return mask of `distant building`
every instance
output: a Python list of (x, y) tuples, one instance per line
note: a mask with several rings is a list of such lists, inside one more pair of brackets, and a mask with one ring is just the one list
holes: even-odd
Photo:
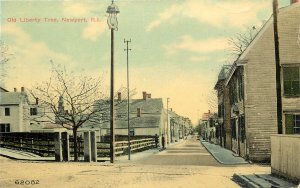
[(171, 136), (171, 142), (176, 142), (180, 140), (181, 139), (183, 139), (190, 134), (191, 134), (192, 126), (191, 120), (189, 118), (181, 116), (177, 114), (173, 111), (172, 110), (169, 112), (170, 116), (170, 120)]
[(201, 133), (202, 131), (202, 136), (204, 140), (211, 140), (213, 132), (215, 132), (214, 122), (213, 124), (211, 120), (211, 118), (215, 115), (209, 111), (211, 110), (209, 110), (208, 113), (204, 113), (202, 116), (201, 121), (202, 129)]
[(229, 95), (229, 91), (228, 87), (225, 87), (225, 82), (231, 68), (231, 65), (224, 65), (219, 73), (217, 83), (216, 83), (214, 88), (217, 92), (218, 102), (218, 124), (216, 128), (217, 140), (219, 144), (220, 145), (227, 148), (227, 149), (231, 149), (231, 129), (229, 121), (228, 123), (224, 122), (229, 118), (225, 118), (225, 115), (229, 117), (230, 113), (228, 110), (230, 107)]
[[(163, 104), (163, 100), (160, 98), (151, 98), (151, 94), (147, 94), (146, 92), (143, 92), (143, 98), (139, 99), (130, 99), (130, 135), (149, 135), (153, 136), (157, 134), (160, 137), (167, 132), (167, 115), (164, 109)], [(128, 135), (127, 109), (127, 99), (122, 99), (122, 93), (118, 93), (118, 99), (114, 101), (116, 105), (115, 110), (115, 135)], [(109, 135), (110, 131), (109, 112), (108, 112), (104, 114), (99, 114), (96, 116), (103, 116), (98, 123), (93, 122), (93, 123), (90, 122), (88, 126), (96, 128), (100, 127), (101, 135)], [(98, 109), (99, 108), (108, 109), (104, 106), (109, 106), (109, 102), (107, 103), (102, 101), (98, 101), (96, 105)], [(97, 109), (98, 112), (102, 111)]]

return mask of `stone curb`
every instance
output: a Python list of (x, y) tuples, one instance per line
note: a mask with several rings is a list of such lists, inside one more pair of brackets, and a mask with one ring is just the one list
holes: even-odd
[(246, 163), (242, 162), (238, 162), (230, 163), (231, 162), (227, 163), (229, 162), (226, 163), (222, 161), (212, 152), (208, 149), (206, 145), (202, 143), (202, 140), (200, 140), (200, 144), (201, 143), (203, 147), (205, 147), (206, 150), (220, 163), (224, 165), (235, 165), (246, 164), (250, 164), (248, 162)]
[(245, 177), (241, 175), (237, 174), (234, 174), (232, 179), (234, 179), (232, 180), (239, 184), (240, 182), (242, 185), (242, 187), (251, 188), (258, 188), (262, 187), (258, 185), (251, 181)]

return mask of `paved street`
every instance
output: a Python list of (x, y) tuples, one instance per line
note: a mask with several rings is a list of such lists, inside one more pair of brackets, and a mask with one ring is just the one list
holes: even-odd
[(89, 163), (81, 162), (77, 163), (69, 162), (56, 163), (52, 162), (44, 162), (18, 161), (0, 157), (0, 187), (12, 188), (17, 186), (15, 182), (34, 180), (35, 184), (34, 187), (72, 187), (76, 188), (87, 187), (131, 187), (173, 187), (226, 187), (231, 188), (240, 186), (231, 180), (234, 173), (243, 174), (249, 174), (258, 173), (263, 174), (270, 173), (270, 168), (261, 166), (247, 164), (230, 166), (226, 165), (222, 165), (216, 161), (196, 139), (190, 139), (172, 146), (161, 152), (157, 152), (157, 150), (141, 153), (133, 154), (131, 161), (126, 160), (126, 155), (122, 158), (118, 158), (117, 163), (113, 165), (108, 163)]
[(185, 140), (181, 143), (171, 146), (165, 150), (155, 155), (152, 155), (143, 159), (137, 161), (136, 163), (140, 164), (153, 165), (185, 165), (208, 166), (221, 166), (200, 143), (196, 138), (190, 138), (192, 139)]

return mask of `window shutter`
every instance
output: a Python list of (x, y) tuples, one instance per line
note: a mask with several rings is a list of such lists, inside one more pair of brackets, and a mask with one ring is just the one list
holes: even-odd
[(294, 132), (294, 115), (290, 114), (286, 114), (285, 117), (285, 130), (286, 134), (293, 134)]

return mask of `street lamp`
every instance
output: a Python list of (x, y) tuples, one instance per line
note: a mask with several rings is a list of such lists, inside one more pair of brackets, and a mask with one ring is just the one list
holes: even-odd
[(110, 100), (110, 128), (111, 132), (110, 137), (111, 135), (110, 150), (110, 159), (111, 163), (114, 163), (115, 159), (115, 143), (114, 124), (114, 30), (118, 30), (118, 25), (117, 14), (121, 12), (119, 11), (118, 7), (114, 4), (114, 0), (113, 0), (111, 5), (108, 6), (106, 13), (108, 13), (107, 23), (108, 23), (109, 28), (111, 31), (111, 81)]

